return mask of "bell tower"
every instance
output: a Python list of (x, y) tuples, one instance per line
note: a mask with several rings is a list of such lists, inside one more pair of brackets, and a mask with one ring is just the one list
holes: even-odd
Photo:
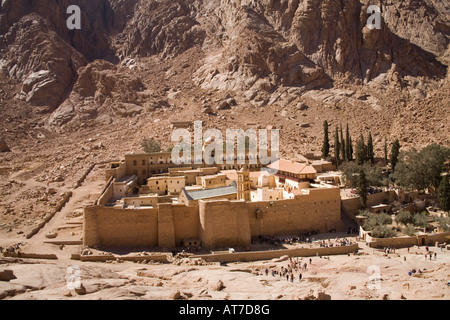
[(251, 201), (250, 186), (250, 173), (243, 168), (238, 173), (237, 191), (237, 196), (238, 200), (240, 200)]

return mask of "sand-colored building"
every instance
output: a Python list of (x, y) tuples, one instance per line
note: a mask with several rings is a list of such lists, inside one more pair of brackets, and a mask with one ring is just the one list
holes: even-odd
[[(314, 231), (345, 230), (341, 217), (341, 201), (339, 188), (328, 185), (308, 184), (308, 188), (295, 190), (290, 199), (283, 199), (283, 189), (277, 189), (277, 183), (270, 175), (260, 174), (252, 181), (252, 172), (245, 170), (237, 172), (237, 180), (228, 185), (212, 188), (203, 188), (202, 185), (182, 188), (177, 201), (171, 201), (170, 196), (153, 196), (149, 194), (137, 194), (137, 190), (165, 185), (166, 189), (156, 191), (170, 191), (170, 178), (181, 177), (180, 172), (208, 168), (206, 165), (180, 170), (176, 170), (167, 155), (163, 154), (127, 155), (124, 161), (116, 162), (107, 169), (108, 184), (94, 205), (86, 207), (84, 215), (83, 240), (85, 246), (135, 246), (171, 248), (189, 243), (212, 249), (224, 247), (247, 246), (260, 235), (274, 236)], [(302, 179), (313, 179), (318, 174), (309, 167), (283, 162), (279, 173), (291, 178)], [(129, 186), (129, 191), (125, 196), (120, 207), (114, 199), (117, 184)], [(261, 195), (251, 201), (251, 184), (259, 187)], [(204, 174), (205, 178), (201, 181), (209, 182), (208, 174)], [(156, 184), (156, 181), (165, 181), (166, 185)], [(224, 175), (217, 175), (212, 181)]]
[(281, 159), (267, 166), (270, 169), (274, 171), (276, 175), (282, 180), (289, 178), (296, 179), (300, 181), (305, 180), (313, 180), (317, 178), (317, 171), (311, 166), (305, 163), (300, 163), (287, 160)]

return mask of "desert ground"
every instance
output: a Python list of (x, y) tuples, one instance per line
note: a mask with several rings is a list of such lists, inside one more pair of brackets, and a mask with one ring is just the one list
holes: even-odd
[[(310, 299), (356, 300), (369, 299), (416, 300), (431, 299), (448, 300), (450, 296), (450, 251), (439, 247), (427, 248), (437, 255), (430, 260), (425, 247), (400, 248), (388, 254), (382, 250), (370, 248), (363, 242), (359, 242), (359, 254), (323, 257), (293, 258), (293, 262), (307, 265), (306, 270), (299, 268), (293, 272), (294, 278), (292, 282), (278, 274), (272, 275), (272, 270), (278, 272), (290, 264), (289, 258), (240, 263), (229, 263), (226, 267), (217, 263), (189, 260), (186, 254), (169, 259), (169, 263), (140, 263), (118, 260), (105, 263), (83, 262), (71, 259), (72, 254), (80, 253), (84, 249), (80, 244), (64, 246), (46, 243), (51, 240), (65, 241), (79, 241), (82, 236), (82, 207), (94, 201), (104, 186), (104, 166), (95, 166), (80, 187), (72, 190), (73, 195), (64, 208), (59, 212), (33, 237), (26, 239), (26, 232), (2, 229), (0, 235), (0, 246), (4, 249), (17, 244), (22, 253), (53, 254), (57, 256), (57, 260), (14, 258), (0, 256), (0, 274), (14, 275), (10, 281), (0, 281), (0, 299), (23, 300), (112, 300), (117, 299), (170, 300), (174, 299), (193, 300), (287, 300)], [(68, 267), (79, 267), (82, 291), (67, 287)], [(336, 238), (344, 237), (352, 241), (358, 241), (356, 234), (349, 237), (346, 233), (317, 236), (317, 239)], [(130, 248), (114, 252), (116, 256), (121, 254), (142, 255), (143, 248)], [(51, 231), (58, 236), (52, 240), (46, 237)], [(409, 275), (410, 270), (417, 271)], [(301, 272), (302, 280), (298, 280)]]

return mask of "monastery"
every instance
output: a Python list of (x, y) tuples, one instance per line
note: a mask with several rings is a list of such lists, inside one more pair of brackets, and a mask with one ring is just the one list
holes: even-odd
[(107, 183), (102, 193), (93, 205), (84, 209), (84, 245), (90, 247), (100, 246), (107, 247), (150, 247), (167, 249), (194, 245), (207, 249), (245, 246), (249, 246), (252, 240), (262, 236), (274, 236), (291, 235), (314, 231), (319, 232), (327, 232), (331, 230), (346, 230), (341, 220), (341, 206), (340, 189), (331, 183), (318, 180), (317, 169), (321, 170), (325, 167), (333, 167), (330, 163), (321, 162), (318, 166), (281, 159), (265, 167), (253, 160), (251, 165), (235, 159), (233, 165), (228, 161), (224, 165), (210, 166), (205, 163), (188, 166), (173, 164), (171, 158), (171, 153), (152, 153), (148, 154), (128, 154), (123, 161), (111, 163), (106, 171)]

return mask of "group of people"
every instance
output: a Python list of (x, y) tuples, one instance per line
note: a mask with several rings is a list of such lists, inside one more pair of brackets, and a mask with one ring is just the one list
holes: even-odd
[(308, 233), (301, 236), (287, 237), (271, 237), (259, 235), (257, 240), (253, 240), (251, 244), (260, 244), (279, 245), (288, 244), (290, 245), (300, 243), (309, 244), (311, 247), (316, 244), (320, 247), (328, 247), (349, 246), (354, 244), (352, 241), (344, 237), (342, 238), (335, 238), (333, 243), (330, 239), (326, 240), (320, 240), (316, 241), (314, 237), (311, 237), (318, 232)]
[(328, 240), (324, 240), (318, 241), (319, 246), (322, 247), (334, 247), (345, 246), (349, 246), (353, 245), (353, 242), (350, 240), (345, 238), (345, 237), (343, 238), (337, 238), (334, 240), (334, 244), (329, 238)]
[(252, 243), (255, 244), (259, 244), (280, 245), (286, 244), (305, 243), (313, 243), (315, 239), (311, 236), (319, 233), (318, 231), (314, 231), (309, 233), (305, 233), (300, 236), (286, 237), (274, 237), (259, 235), (257, 240), (253, 240)]
[[(296, 278), (295, 274), (298, 273), (298, 281), (301, 282), (303, 278), (303, 276), (302, 271), (306, 271), (308, 266), (308, 264), (298, 260), (298, 258), (294, 259), (293, 258), (289, 258), (289, 263), (286, 267), (282, 266), (281, 265), (281, 269), (273, 269), (269, 270), (267, 267), (265, 270), (265, 275), (268, 276), (270, 272), (272, 277), (275, 277), (286, 278), (287, 281), (294, 282), (295, 276)], [(312, 259), (310, 258), (308, 263), (312, 264)]]
[(425, 260), (427, 260), (428, 256), (430, 261), (431, 261), (433, 256), (434, 256), (434, 259), (437, 260), (437, 253), (435, 252), (430, 251), (428, 246), (425, 247), (426, 251), (425, 256)]

